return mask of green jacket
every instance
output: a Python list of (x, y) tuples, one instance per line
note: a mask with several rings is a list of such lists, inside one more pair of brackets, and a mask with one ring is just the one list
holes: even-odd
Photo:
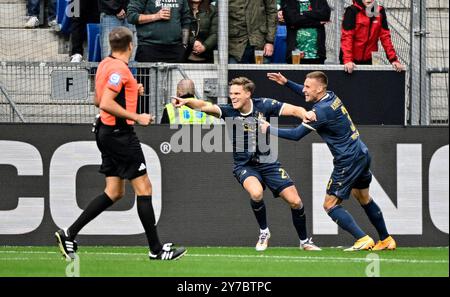
[(275, 35), (277, 27), (277, 5), (276, 0), (229, 0), (229, 55), (241, 61), (247, 42), (248, 42), (257, 49), (262, 50), (266, 43), (274, 43)]
[(207, 52), (211, 52), (216, 49), (217, 45), (218, 37), (218, 18), (217, 9), (214, 5), (210, 5), (210, 12), (206, 11), (200, 10), (197, 15), (195, 19), (191, 13), (192, 22), (191, 23), (191, 34), (190, 43), (192, 46), (195, 40), (199, 40), (205, 47)]
[[(168, 45), (181, 44), (182, 36), (181, 29), (189, 29), (190, 25), (190, 9), (186, 0), (177, 0), (173, 1), (161, 0), (130, 0), (127, 10), (127, 19), (129, 23), (136, 25), (138, 44), (148, 44), (146, 45), (157, 44)], [(166, 4), (171, 6), (171, 19), (167, 21), (163, 20), (144, 24), (138, 24), (139, 14), (155, 14)]]

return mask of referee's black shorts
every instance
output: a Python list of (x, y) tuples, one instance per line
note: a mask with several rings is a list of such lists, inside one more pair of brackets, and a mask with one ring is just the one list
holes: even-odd
[(102, 163), (99, 172), (105, 175), (106, 177), (115, 176), (125, 179), (131, 180), (147, 173), (144, 155), (141, 147), (140, 142), (131, 126), (122, 128), (117, 128), (101, 124), (96, 135), (96, 141), (102, 157)]

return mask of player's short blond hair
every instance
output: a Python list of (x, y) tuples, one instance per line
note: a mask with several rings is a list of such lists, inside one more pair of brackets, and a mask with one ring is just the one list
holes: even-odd
[(316, 79), (317, 80), (326, 87), (328, 86), (328, 78), (325, 73), (324, 73), (320, 71), (313, 71), (315, 72), (311, 72), (306, 75), (306, 78), (312, 79)]
[(254, 82), (246, 77), (239, 77), (232, 79), (229, 84), (229, 86), (235, 85), (242, 86), (244, 90), (253, 94), (254, 91), (256, 87)]

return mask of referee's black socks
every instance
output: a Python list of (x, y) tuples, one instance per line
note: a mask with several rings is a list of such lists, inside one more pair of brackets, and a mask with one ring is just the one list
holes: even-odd
[(68, 229), (68, 233), (69, 237), (73, 240), (80, 230), (92, 220), (109, 207), (113, 204), (113, 202), (106, 193), (102, 193), (102, 194), (98, 196), (93, 200), (91, 201), (87, 207), (78, 218)]
[(137, 206), (138, 214), (145, 231), (148, 241), (151, 252), (155, 254), (159, 253), (162, 249), (162, 245), (159, 240), (157, 232), (156, 223), (153, 206), (152, 205), (152, 195), (146, 196), (137, 196)]

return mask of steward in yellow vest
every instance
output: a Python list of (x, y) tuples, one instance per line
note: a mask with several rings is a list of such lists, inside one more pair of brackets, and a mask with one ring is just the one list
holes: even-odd
[[(184, 106), (180, 108), (176, 108), (170, 103), (165, 105), (162, 117), (160, 123), (163, 124), (209, 124), (218, 123), (221, 121), (216, 118), (200, 111), (197, 111)], [(184, 79), (179, 81), (177, 85), (176, 95), (181, 98), (188, 99), (196, 99), (194, 95), (195, 93), (195, 85), (192, 79)], [(209, 102), (206, 104), (211, 105)]]
[[(183, 106), (179, 108), (175, 108), (172, 103), (170, 103), (165, 105), (165, 111), (161, 120), (161, 123), (178, 124), (210, 124), (217, 123), (217, 118), (210, 116), (203, 112), (194, 110), (186, 106)], [(167, 112), (168, 123), (165, 117), (165, 112)], [(185, 98), (186, 99), (197, 99), (193, 97)], [(211, 105), (211, 103), (207, 102), (208, 105)]]

